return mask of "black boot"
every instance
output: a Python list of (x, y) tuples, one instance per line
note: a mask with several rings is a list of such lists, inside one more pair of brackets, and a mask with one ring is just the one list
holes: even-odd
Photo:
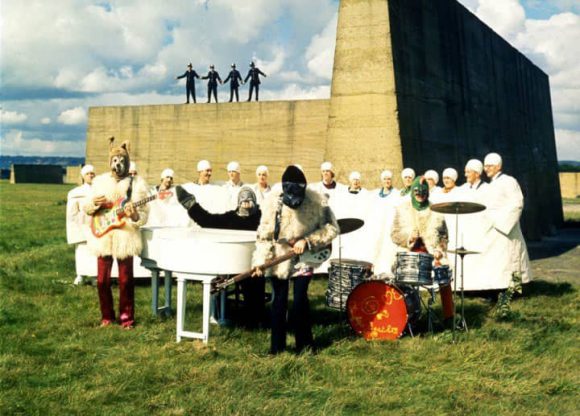
[(182, 186), (178, 185), (176, 188), (176, 195), (179, 202), (186, 210), (188, 210), (193, 206), (197, 203), (196, 202), (195, 196), (187, 192)]

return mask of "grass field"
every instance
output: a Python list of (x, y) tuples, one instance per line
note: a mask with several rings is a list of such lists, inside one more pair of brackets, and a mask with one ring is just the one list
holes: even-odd
[[(238, 328), (213, 328), (208, 347), (197, 341), (175, 342), (175, 318), (160, 319), (150, 316), (150, 288), (145, 284), (136, 287), (137, 328), (126, 332), (117, 327), (99, 328), (98, 298), (94, 286), (71, 286), (74, 275), (74, 252), (65, 242), (64, 221), (66, 191), (71, 187), (62, 185), (10, 185), (2, 180), (0, 188), (0, 415), (49, 415), (262, 415), (292, 414), (296, 415), (389, 414), (570, 415), (579, 413), (579, 294), (577, 284), (539, 275), (525, 290), (525, 296), (512, 301), (512, 318), (501, 322), (493, 318), (493, 305), (476, 298), (466, 300), (466, 314), (470, 332), (461, 334), (454, 345), (449, 331), (403, 338), (395, 342), (368, 342), (353, 336), (340, 315), (324, 306), (325, 279), (317, 278), (311, 287), (315, 326), (315, 339), (321, 348), (317, 354), (268, 356), (269, 331), (248, 331)], [(191, 300), (187, 318), (192, 326), (200, 323), (199, 290), (189, 290)]]

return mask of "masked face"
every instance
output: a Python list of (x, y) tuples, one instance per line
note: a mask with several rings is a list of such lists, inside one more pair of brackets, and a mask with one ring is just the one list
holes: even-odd
[(414, 208), (420, 210), (424, 209), (429, 206), (428, 200), (429, 194), (429, 188), (426, 180), (421, 177), (414, 180), (411, 186), (411, 201)]
[(290, 208), (295, 209), (299, 207), (302, 203), (304, 201), (306, 189), (306, 184), (300, 183), (287, 182), (283, 182), (282, 186), (283, 190), (283, 203)]
[(113, 155), (110, 160), (110, 167), (112, 171), (117, 178), (123, 178), (128, 175), (129, 161), (127, 157), (122, 155)]
[(241, 217), (247, 217), (255, 213), (257, 209), (256, 197), (254, 193), (251, 189), (243, 187), (238, 194), (238, 205), (237, 214)]

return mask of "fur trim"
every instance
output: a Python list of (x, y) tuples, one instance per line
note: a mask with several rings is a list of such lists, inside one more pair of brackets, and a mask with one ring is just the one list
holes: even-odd
[[(123, 259), (130, 256), (140, 255), (142, 249), (142, 245), (139, 227), (146, 223), (148, 214), (148, 207), (146, 204), (137, 208), (140, 218), (136, 223), (126, 218), (126, 223), (121, 227), (110, 231), (100, 238), (96, 238), (91, 232), (88, 239), (88, 245), (91, 252), (97, 256), (106, 256), (110, 255), (118, 259)], [(90, 200), (84, 207), (86, 214), (92, 215), (96, 213), (99, 208), (92, 203), (92, 198), (96, 196), (103, 195), (110, 201), (115, 201), (125, 197), (130, 183), (130, 178), (126, 178), (119, 181), (115, 179), (112, 173), (105, 173), (94, 178)], [(148, 187), (146, 183), (142, 178), (137, 176), (133, 180), (133, 188), (131, 201), (135, 202), (148, 197)]]
[(447, 237), (447, 229), (443, 215), (427, 209), (420, 211), (413, 208), (410, 199), (407, 199), (397, 207), (391, 234), (392, 242), (398, 246), (407, 250), (409, 249), (409, 239), (414, 230), (418, 231), (426, 246), (429, 253), (433, 254), (434, 250), (438, 249), (444, 252), (446, 251)]
[[(328, 206), (326, 198), (314, 191), (307, 189), (304, 201), (296, 210), (283, 205), (281, 214), (279, 240), (290, 240), (305, 237), (312, 249), (319, 249), (329, 244), (338, 235), (338, 226), (334, 215)], [(252, 261), (252, 266), (256, 267), (275, 257), (283, 255), (291, 251), (291, 247), (285, 243), (274, 242), (274, 232), (276, 220), (276, 214), (280, 203), (281, 191), (270, 193), (266, 200), (261, 204), (262, 214), (261, 221), (258, 231), (256, 246)], [(274, 275), (281, 279), (286, 279), (292, 274), (294, 265), (299, 261), (295, 258), (280, 264), (266, 271), (268, 275)]]

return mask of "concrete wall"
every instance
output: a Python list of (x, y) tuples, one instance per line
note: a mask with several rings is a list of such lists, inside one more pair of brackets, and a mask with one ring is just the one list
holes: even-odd
[(324, 155), (329, 103), (327, 100), (236, 103), (111, 107), (94, 107), (89, 110), (86, 163), (93, 164), (99, 174), (108, 168), (108, 138), (113, 135), (118, 140), (131, 140), (130, 156), (138, 165), (139, 174), (143, 175), (151, 184), (156, 183), (162, 170), (167, 167), (174, 168), (176, 184), (193, 180), (197, 177), (196, 166), (199, 159), (209, 159), (213, 166), (215, 180), (227, 180), (226, 166), (229, 161), (238, 160), (242, 166), (242, 180), (248, 183), (255, 183), (255, 168), (262, 163), (270, 167), (271, 182), (278, 182), (284, 167), (291, 163), (299, 163), (305, 168), (309, 181), (319, 180), (319, 166)]
[(561, 191), (562, 198), (580, 198), (580, 172), (561, 172), (559, 175)]
[(558, 180), (557, 163), (548, 76), (455, 0), (388, 0), (391, 28), (400, 131), (404, 163), (420, 172), (432, 168), (440, 171), (446, 167), (455, 167), (460, 173), (469, 158), (483, 158), (487, 152), (496, 151), (504, 157), (504, 170), (518, 179), (525, 195), (525, 208), (522, 221), (528, 237), (538, 238), (562, 223), (562, 210)]
[(391, 45), (388, 8), (385, 0), (343, 0), (340, 4), (338, 21), (330, 106), (330, 116), (328, 120), (328, 137), (326, 159), (331, 160), (335, 167), (338, 180), (346, 181), (351, 170), (361, 171), (363, 186), (368, 188), (377, 187), (380, 182), (380, 174), (385, 168), (397, 172), (394, 183), (399, 186), (402, 166), (401, 141), (400, 140)]
[(82, 180), (80, 172), (82, 168), (82, 166), (78, 165), (80, 166), (67, 166), (66, 168), (66, 172), (64, 182), (68, 184), (78, 184), (78, 185), (82, 184)]

